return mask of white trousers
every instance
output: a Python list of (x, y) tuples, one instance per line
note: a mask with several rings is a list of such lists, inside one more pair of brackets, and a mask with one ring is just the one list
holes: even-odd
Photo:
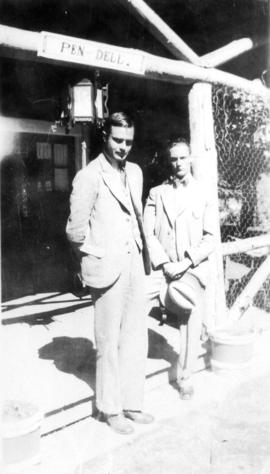
[(202, 328), (202, 324), (205, 302), (204, 296), (205, 290), (195, 276), (188, 273), (182, 277), (183, 279), (182, 292), (180, 284), (178, 290), (174, 282), (168, 284), (161, 270), (152, 272), (150, 276), (146, 277), (146, 286), (149, 312), (155, 298), (159, 298), (167, 310), (179, 317), (180, 337), (179, 354), (177, 366), (177, 380), (179, 381), (184, 378), (189, 378), (196, 369), (200, 344), (200, 339)]
[(95, 309), (95, 336), (97, 353), (96, 370), (96, 407), (102, 412), (108, 414), (119, 414), (123, 409), (130, 410), (142, 410), (145, 375), (145, 367), (147, 352), (146, 300), (144, 283), (145, 279), (142, 256), (134, 242), (132, 250), (126, 256), (126, 261), (119, 278), (107, 291), (93, 291), (93, 297)]

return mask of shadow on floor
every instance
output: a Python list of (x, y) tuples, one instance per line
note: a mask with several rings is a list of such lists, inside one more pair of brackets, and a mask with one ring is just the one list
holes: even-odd
[(89, 339), (77, 337), (73, 338), (64, 336), (62, 337), (56, 337), (52, 339), (52, 341), (39, 349), (39, 358), (47, 360), (52, 360), (56, 368), (61, 371), (66, 373), (71, 374), (80, 379), (89, 385), (94, 392), (95, 390), (95, 371), (96, 351), (93, 346), (93, 344)]
[(157, 374), (157, 373), (168, 372), (168, 380), (171, 381), (175, 380), (176, 376), (176, 366), (178, 355), (170, 344), (168, 344), (167, 339), (158, 333), (151, 329), (148, 329), (148, 341), (149, 346), (148, 351), (148, 358), (153, 359), (162, 359), (166, 361), (170, 364), (169, 368), (164, 368), (156, 372), (147, 375), (147, 378), (149, 378)]
[[(178, 355), (176, 351), (168, 344), (166, 339), (158, 333), (152, 330), (149, 330), (149, 353), (148, 357), (153, 358), (158, 358), (163, 359), (170, 363), (169, 376), (169, 381), (174, 381), (176, 378), (176, 367)], [(149, 316), (160, 322), (160, 326), (169, 326), (173, 328), (177, 331), (179, 331), (180, 322), (180, 318), (179, 318), (173, 314), (169, 313), (166, 314), (166, 319), (162, 321), (162, 313), (159, 307), (153, 307), (150, 312)], [(203, 359), (202, 367), (210, 367), (211, 349), (211, 345), (210, 341), (207, 335), (206, 337), (203, 330), (201, 344), (202, 352), (199, 356), (199, 359)], [(180, 344), (180, 338), (178, 343)]]
[[(56, 368), (63, 372), (71, 374), (80, 379), (89, 385), (94, 392), (95, 390), (95, 378), (96, 352), (92, 342), (86, 338), (73, 338), (64, 336), (52, 338), (52, 341), (39, 349), (39, 358), (47, 360), (52, 360)], [(178, 355), (163, 336), (150, 329), (148, 332), (149, 342), (149, 348), (148, 357), (152, 359), (163, 359), (170, 363), (170, 369), (162, 369), (162, 371), (168, 371), (169, 380), (173, 380), (173, 376)], [(155, 375), (155, 373), (151, 373), (148, 377)]]
[[(40, 304), (44, 305), (53, 303), (55, 305), (66, 303), (73, 303), (79, 300), (83, 300), (78, 296), (76, 301), (74, 298), (70, 297), (70, 293), (62, 292), (55, 292), (55, 291), (48, 295), (48, 294), (44, 293), (44, 294), (40, 293), (35, 295), (32, 295), (30, 301), (25, 301), (18, 303), (16, 299), (12, 302), (3, 302), (1, 309), (2, 313), (3, 313), (19, 308), (23, 306), (24, 308), (29, 307)], [(69, 299), (64, 299), (56, 300), (55, 298), (63, 295), (67, 295)], [(85, 300), (91, 301), (90, 295), (88, 298), (83, 298), (84, 302)]]
[[(9, 318), (2, 317), (2, 325), (8, 325), (20, 323), (26, 323), (30, 326), (40, 325), (44, 325), (46, 326), (54, 322), (54, 317), (61, 315), (66, 315), (75, 311), (82, 308), (90, 306), (92, 303), (91, 298), (84, 299), (72, 300), (73, 304), (67, 307), (62, 307), (47, 311), (43, 311), (36, 313)], [(9, 306), (3, 309), (3, 315), (7, 311), (11, 309), (17, 308), (21, 306), (24, 307), (28, 305), (23, 303), (20, 305)], [(43, 304), (42, 297), (40, 299), (30, 303), (31, 304)], [(53, 302), (53, 304), (62, 303), (62, 304), (66, 301), (62, 301), (58, 302)], [(53, 297), (57, 296), (54, 294)], [(47, 304), (47, 302), (44, 303)]]

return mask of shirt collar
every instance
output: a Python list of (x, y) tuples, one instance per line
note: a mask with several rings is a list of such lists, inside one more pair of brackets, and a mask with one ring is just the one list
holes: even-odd
[(171, 177), (171, 183), (172, 183), (174, 188), (182, 187), (186, 187), (190, 182), (192, 178), (191, 173), (188, 173), (185, 177), (181, 179), (174, 176)]
[[(126, 160), (124, 161), (119, 163), (119, 170), (123, 172), (125, 171), (126, 164)], [(107, 154), (104, 149), (103, 151), (104, 157), (105, 157), (108, 163), (112, 166), (112, 161), (108, 154)]]

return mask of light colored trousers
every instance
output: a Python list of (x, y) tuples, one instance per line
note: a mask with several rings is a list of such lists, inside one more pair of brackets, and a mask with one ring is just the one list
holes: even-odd
[(131, 252), (127, 253), (125, 263), (119, 278), (110, 288), (102, 292), (94, 290), (92, 294), (95, 308), (95, 338), (97, 351), (96, 372), (96, 403), (97, 409), (106, 414), (119, 414), (123, 409), (130, 410), (142, 410), (145, 375), (145, 366), (147, 354), (147, 334), (146, 319), (147, 313), (145, 289), (144, 285), (145, 279), (142, 256), (134, 242)]
[[(180, 339), (179, 354), (177, 366), (177, 380), (180, 381), (184, 378), (188, 378), (195, 372), (198, 357), (205, 302), (205, 290), (196, 278), (189, 275), (187, 279), (184, 274), (184, 278), (192, 287), (192, 292), (194, 292), (195, 300), (191, 310), (183, 309), (179, 302), (178, 307), (176, 301), (180, 302), (183, 296), (177, 297), (172, 301), (167, 293), (165, 306), (167, 310), (179, 317), (180, 333)], [(148, 304), (148, 313), (153, 305), (153, 300), (159, 298), (161, 292), (164, 293), (164, 287), (166, 292), (169, 288), (162, 271), (158, 270), (152, 272), (150, 276), (145, 277), (146, 281), (146, 288)]]

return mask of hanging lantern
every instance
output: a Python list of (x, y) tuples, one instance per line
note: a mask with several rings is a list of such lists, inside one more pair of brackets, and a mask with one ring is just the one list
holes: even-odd
[(71, 100), (72, 116), (73, 122), (94, 122), (96, 117), (95, 106), (95, 95), (93, 83), (88, 79), (84, 79), (72, 87)]
[(103, 122), (109, 115), (107, 103), (108, 101), (108, 84), (102, 86), (99, 80), (99, 72), (96, 72), (96, 76), (94, 84), (88, 79), (84, 79), (73, 86), (68, 86), (68, 92), (66, 95), (60, 118), (61, 125), (65, 127), (68, 134), (71, 128), (76, 122), (87, 123), (95, 123), (98, 127), (102, 126)]

